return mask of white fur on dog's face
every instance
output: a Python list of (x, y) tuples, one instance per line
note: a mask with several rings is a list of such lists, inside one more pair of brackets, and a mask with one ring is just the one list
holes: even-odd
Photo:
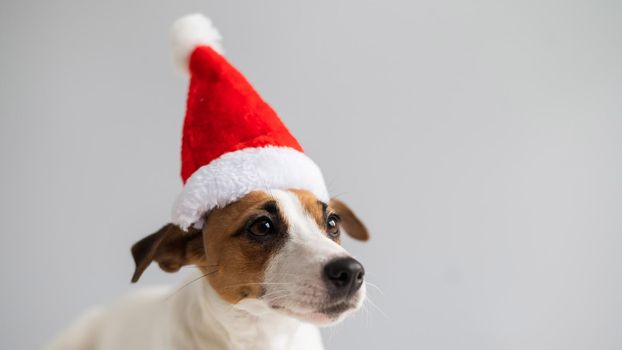
[(287, 221), (287, 237), (285, 242), (269, 261), (265, 271), (263, 284), (265, 292), (259, 299), (267, 303), (269, 307), (292, 316), (315, 324), (322, 325), (333, 323), (341, 320), (361, 306), (364, 300), (366, 291), (364, 283), (352, 297), (335, 299), (331, 298), (324, 282), (323, 273), (324, 267), (328, 262), (337, 258), (350, 256), (343, 247), (327, 236), (325, 227), (321, 227), (311, 213), (305, 209), (300, 197), (291, 191), (271, 191), (270, 193), (276, 201), (280, 211)]

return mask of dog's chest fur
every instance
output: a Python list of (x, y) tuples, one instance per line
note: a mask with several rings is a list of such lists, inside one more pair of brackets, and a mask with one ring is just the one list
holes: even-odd
[(323, 349), (319, 332), (315, 326), (278, 314), (270, 310), (261, 310), (251, 302), (238, 304), (235, 308), (215, 297), (215, 293), (208, 284), (201, 281), (187, 286), (180, 290), (167, 288), (148, 288), (139, 290), (106, 309), (94, 309), (73, 326), (51, 349), (83, 349), (73, 344), (91, 344), (93, 350), (117, 350), (121, 348), (137, 350), (144, 349), (154, 350), (243, 349), (293, 349), (312, 350)]

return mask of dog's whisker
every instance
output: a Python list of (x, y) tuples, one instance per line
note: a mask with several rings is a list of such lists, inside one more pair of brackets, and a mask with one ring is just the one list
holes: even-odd
[(167, 300), (176, 295), (182, 290), (191, 284), (196, 282), (210, 275), (219, 271), (220, 270), (216, 270), (209, 272), (198, 277), (188, 282), (183, 285), (170, 295), (165, 299)]
[(274, 293), (280, 293), (289, 294), (293, 294), (294, 292), (289, 290), (283, 289), (278, 289), (280, 290), (276, 290), (266, 294), (266, 295)]
[(246, 283), (242, 283), (234, 284), (222, 287), (223, 288), (231, 288), (249, 285), (290, 285), (295, 283), (283, 282), (248, 282)]
[(371, 324), (372, 316), (371, 311), (369, 308), (368, 304), (364, 302), (363, 305), (364, 311), (365, 309), (365, 314), (366, 324)]
[(292, 294), (292, 291), (284, 289), (278, 289), (265, 294), (264, 297), (276, 294)]
[(193, 268), (206, 268), (217, 267), (221, 266), (218, 264), (214, 264), (216, 265), (189, 265), (181, 266), (182, 269)]
[(376, 285), (368, 281), (365, 281), (366, 285), (371, 286), (369, 287), (374, 287), (376, 289), (383, 295), (384, 295), (384, 292)]
[(281, 298), (287, 297), (293, 294), (291, 291), (285, 290), (278, 290), (269, 293), (263, 296), (262, 299), (267, 301), (270, 302), (277, 300)]
[(385, 318), (390, 319), (386, 313), (377, 305), (373, 302), (369, 296), (368, 295), (365, 301), (370, 303), (369, 304), (381, 313)]
[(292, 294), (286, 293), (281, 293), (279, 294), (272, 294), (268, 297), (263, 297), (262, 300), (264, 300), (270, 303), (276, 301), (290, 296)]
[(279, 304), (280, 302), (280, 301), (284, 300), (290, 296), (291, 295), (281, 295), (268, 300), (264, 300), (269, 304)]

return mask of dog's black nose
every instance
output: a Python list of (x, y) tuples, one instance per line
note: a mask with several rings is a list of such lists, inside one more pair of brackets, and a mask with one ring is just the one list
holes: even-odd
[(346, 257), (342, 258), (338, 258), (331, 261), (324, 267), (324, 274), (328, 288), (336, 296), (350, 295), (357, 291), (362, 285), (364, 278), (364, 268), (358, 261), (350, 257)]

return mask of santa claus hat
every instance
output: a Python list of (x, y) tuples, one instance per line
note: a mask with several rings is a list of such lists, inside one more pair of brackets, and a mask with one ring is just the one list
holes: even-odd
[(220, 42), (221, 36), (209, 19), (199, 14), (192, 14), (177, 20), (172, 29), (173, 48), (176, 60), (191, 76), (183, 131), (181, 156), (182, 164), (181, 174), (184, 187), (174, 206), (172, 221), (185, 230), (191, 225), (200, 226), (206, 213), (217, 207), (222, 207), (255, 190), (286, 189), (304, 189), (310, 191), (323, 201), (328, 201), (328, 194), (320, 169), (304, 152), (302, 148), (270, 106), (264, 102), (243, 75), (224, 58)]

